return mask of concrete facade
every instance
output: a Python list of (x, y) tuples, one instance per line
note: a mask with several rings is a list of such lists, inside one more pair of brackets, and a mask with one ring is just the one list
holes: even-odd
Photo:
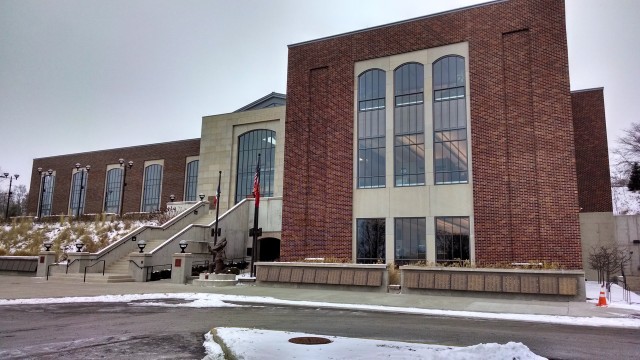
[(280, 106), (204, 117), (202, 121), (202, 136), (200, 146), (200, 162), (198, 178), (198, 193), (203, 193), (207, 196), (214, 196), (218, 185), (219, 171), (222, 171), (220, 209), (221, 214), (235, 205), (234, 200), (236, 192), (236, 180), (238, 156), (238, 137), (249, 131), (261, 129), (272, 130), (276, 132), (276, 138), (274, 196), (282, 196), (282, 191), (284, 159), (284, 146), (285, 138), (284, 129), (285, 107)]
[[(366, 188), (359, 189), (357, 185), (357, 160), (353, 165), (352, 261), (356, 261), (356, 244), (357, 238), (356, 220), (360, 218), (386, 218), (385, 258), (390, 262), (394, 259), (394, 217), (426, 217), (426, 261), (432, 263), (436, 261), (435, 216), (464, 216), (470, 218), (470, 249), (471, 261), (475, 261), (473, 222), (473, 192), (472, 151), (468, 148), (469, 182), (444, 186), (434, 186), (434, 169), (431, 165), (425, 168), (426, 185), (417, 187), (394, 187), (394, 166), (390, 163), (385, 167), (386, 187), (372, 189)], [(354, 111), (353, 128), (357, 130), (358, 76), (369, 69), (383, 69), (386, 73), (386, 99), (393, 99), (394, 85), (393, 70), (404, 63), (417, 62), (424, 64), (424, 94), (432, 93), (432, 64), (440, 58), (447, 55), (458, 55), (468, 59), (468, 42), (357, 62), (354, 68)], [(394, 106), (385, 106), (386, 128), (386, 159), (394, 159)], [(429, 164), (434, 158), (433, 149), (434, 137), (425, 136), (425, 158)], [(425, 134), (433, 134), (433, 112), (425, 110)], [(424, 102), (424, 109), (432, 109), (433, 98), (427, 97)], [(353, 154), (357, 154), (357, 132), (353, 131)], [(468, 82), (465, 87), (468, 110), (470, 96)], [(471, 127), (467, 126), (467, 139), (473, 142)], [(470, 112), (467, 111), (466, 123), (470, 124)], [(466, 79), (470, 78), (466, 67)]]

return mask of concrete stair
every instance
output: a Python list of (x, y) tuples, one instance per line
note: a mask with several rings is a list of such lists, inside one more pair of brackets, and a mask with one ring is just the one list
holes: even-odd
[[(107, 273), (105, 272), (104, 276), (100, 273), (86, 273), (86, 283), (109, 283), (132, 282), (135, 280), (127, 274), (119, 274)], [(72, 282), (74, 283), (83, 282), (84, 277), (84, 273), (64, 274), (66, 273), (57, 273), (49, 275), (49, 281), (60, 282)]]
[(199, 218), (197, 221), (193, 222), (194, 225), (208, 225), (215, 221), (215, 211), (214, 213), (208, 214), (206, 214)]

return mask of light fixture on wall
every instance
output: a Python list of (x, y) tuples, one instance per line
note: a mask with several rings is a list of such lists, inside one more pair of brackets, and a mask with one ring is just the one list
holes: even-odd
[(18, 174), (14, 174), (13, 176), (8, 176), (11, 174), (7, 173), (4, 173), (3, 176), (0, 176), (1, 177), (10, 179), (9, 188), (9, 190), (7, 196), (7, 202), (5, 212), (5, 220), (8, 220), (8, 216), (10, 204), (11, 195), (12, 195), (11, 189), (12, 185), (12, 180), (15, 178), (17, 180), (19, 176)]
[(134, 163), (133, 161), (128, 161), (125, 165), (125, 159), (121, 158), (117, 161), (119, 161), (120, 165), (123, 169), (123, 179), (121, 188), (120, 199), (120, 207), (119, 215), (121, 218), (123, 214), (124, 200), (124, 193), (126, 185), (126, 181), (127, 169), (131, 169)]
[(43, 176), (43, 170), (40, 166), (37, 170), (41, 178), (41, 189), (40, 200), (38, 208), (37, 215), (38, 219), (40, 219), (42, 215), (42, 209), (44, 198), (44, 197), (46, 190), (46, 181), (48, 177), (52, 176), (53, 172), (53, 170), (51, 169), (47, 170)]
[(80, 184), (76, 214), (76, 218), (79, 218), (80, 214), (80, 209), (82, 197), (83, 190), (85, 189), (84, 184), (84, 176), (85, 172), (89, 172), (91, 168), (91, 166), (90, 165), (86, 165), (82, 170), (80, 162), (75, 164), (76, 171), (81, 173)]

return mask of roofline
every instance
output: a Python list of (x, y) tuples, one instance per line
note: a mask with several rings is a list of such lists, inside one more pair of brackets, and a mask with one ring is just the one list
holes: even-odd
[(175, 143), (196, 141), (201, 141), (201, 138), (194, 138), (190, 139), (178, 140), (149, 144), (135, 145), (115, 148), (96, 150), (74, 153), (48, 156), (44, 157), (34, 158), (33, 161), (66, 156), (72, 156), (95, 153), (109, 151), (125, 150), (135, 148), (139, 148), (153, 146), (163, 145)]
[(572, 93), (588, 92), (593, 91), (603, 91), (604, 89), (604, 87), (594, 87), (596, 88), (592, 88), (582, 89), (570, 91)]
[(269, 98), (274, 97), (284, 99), (286, 100), (286, 94), (279, 93), (275, 92), (271, 92), (271, 93), (265, 96), (261, 97), (261, 98), (250, 103), (232, 112), (240, 112), (247, 109), (252, 107)]
[(488, 2), (459, 8), (436, 13), (413, 18), (390, 23), (357, 30), (329, 36), (288, 45), (289, 48), (300, 46), (322, 41), (356, 34), (389, 27), (411, 22), (425, 19), (435, 17), (467, 10), (496, 4), (509, 1), (510, 0), (496, 0)]

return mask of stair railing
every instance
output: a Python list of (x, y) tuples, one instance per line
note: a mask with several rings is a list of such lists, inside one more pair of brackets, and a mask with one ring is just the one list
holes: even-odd
[(83, 282), (86, 282), (87, 267), (88, 268), (92, 267), (100, 263), (104, 264), (103, 265), (102, 275), (104, 276), (105, 272), (105, 260), (100, 260), (95, 263), (91, 265), (85, 266), (84, 269), (84, 277)]

